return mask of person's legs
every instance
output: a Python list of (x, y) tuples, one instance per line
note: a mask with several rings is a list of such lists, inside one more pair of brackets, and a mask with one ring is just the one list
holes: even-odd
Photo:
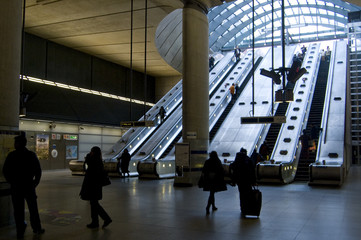
[(39, 211), (38, 213), (37, 197), (35, 193), (35, 191), (31, 191), (31, 192), (27, 194), (26, 199), (30, 215), (30, 220), (32, 228), (34, 233), (44, 233), (44, 229), (42, 229), (40, 220)]
[(90, 200), (91, 212), (91, 216), (92, 222), (86, 226), (89, 228), (97, 228), (99, 226), (98, 213), (99, 205), (98, 200)]
[(206, 209), (206, 213), (209, 214), (209, 210), (212, 205), (212, 210), (214, 211), (218, 209), (215, 206), (215, 193), (214, 191), (210, 191), (210, 195), (209, 196), (207, 205)]
[(210, 195), (211, 193), (211, 199), (212, 209), (213, 211), (217, 210), (216, 206), (215, 205), (215, 192), (213, 191), (211, 191)]
[(25, 217), (25, 202), (23, 194), (15, 193), (17, 192), (12, 192), (12, 200), (14, 212), (14, 217), (16, 225), (17, 233), (18, 237), (22, 237), (23, 236), (27, 225), (26, 226)]
[(98, 202), (98, 213), (100, 217), (104, 220), (103, 228), (109, 225), (112, 221), (112, 219), (110, 217), (101, 205)]

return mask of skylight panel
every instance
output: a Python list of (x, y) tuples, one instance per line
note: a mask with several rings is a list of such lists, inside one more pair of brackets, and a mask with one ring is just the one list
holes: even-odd
[(306, 0), (298, 0), (298, 2), (300, 5), (304, 5), (308, 3), (307, 2)]
[(234, 16), (233, 14), (226, 19), (229, 21), (234, 18), (235, 18), (235, 14)]
[(322, 6), (321, 7), (326, 5), (324, 1), (317, 0), (316, 3), (318, 6)]
[(310, 12), (313, 14), (316, 14), (317, 12), (315, 8), (310, 8)]
[(294, 17), (289, 17), (288, 20), (290, 24), (290, 25), (294, 25), (298, 24), (298, 22), (296, 18)]
[(262, 24), (263, 23), (261, 19), (259, 17), (256, 21), (255, 19), (255, 26), (258, 26)]
[(293, 15), (293, 11), (292, 10), (288, 8), (289, 9), (285, 9), (285, 15), (288, 16), (292, 16)]
[(336, 17), (343, 18), (344, 18), (346, 17), (338, 13), (336, 13)]
[(281, 22), (279, 21), (275, 21), (274, 23), (274, 27), (277, 28), (277, 27), (281, 27)]
[(285, 0), (284, 3), (285, 8), (290, 6), (290, 5), (289, 1)]
[(325, 2), (326, 6), (333, 7), (334, 7), (334, 4), (330, 2)]
[[(266, 3), (268, 1), (266, 0), (257, 0), (257, 2), (259, 2), (261, 4)], [(257, 4), (256, 3), (256, 5), (257, 5)]]
[(238, 21), (233, 25), (236, 27), (237, 27), (242, 23), (240, 20)]
[(309, 14), (310, 13), (310, 9), (306, 7), (301, 7), (301, 12), (302, 10), (303, 14)]
[(243, 10), (241, 9), (239, 9), (235, 12), (233, 13), (237, 16), (243, 12)]
[(246, 5), (242, 7), (242, 11), (246, 11), (252, 7), (248, 4), (246, 4)]
[(235, 28), (234, 25), (231, 25), (228, 30), (229, 31), (231, 31)]
[(263, 13), (265, 11), (261, 8), (257, 8), (255, 11), (256, 14), (259, 15)]
[(320, 14), (329, 15), (329, 12), (327, 10), (323, 9), (320, 8), (319, 11)]
[(222, 37), (226, 35), (228, 32), (228, 30), (226, 30), (222, 35)]
[(271, 11), (272, 9), (272, 8), (271, 4), (267, 4), (269, 5), (264, 5), (263, 8), (265, 11)]
[(241, 21), (242, 23), (247, 21), (249, 18), (247, 15), (244, 15), (241, 19)]
[(228, 10), (233, 9), (231, 8), (235, 7), (235, 4), (233, 3), (227, 7)]
[(315, 5), (316, 4), (315, 0), (308, 0), (308, 5)]

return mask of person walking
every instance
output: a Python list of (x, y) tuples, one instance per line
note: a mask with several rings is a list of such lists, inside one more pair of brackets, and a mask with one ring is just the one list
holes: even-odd
[(210, 193), (207, 204), (206, 209), (206, 215), (210, 214), (210, 207), (212, 207), (212, 210), (216, 212), (217, 208), (215, 205), (215, 193), (220, 191), (224, 191), (228, 189), (227, 188), (224, 179), (224, 171), (223, 166), (220, 160), (216, 151), (212, 151), (210, 154), (210, 158), (209, 159), (205, 161), (204, 166), (202, 171), (203, 179), (203, 191), (209, 191)]
[(243, 217), (247, 206), (245, 204), (248, 197), (252, 190), (252, 186), (256, 186), (256, 179), (255, 170), (252, 163), (250, 158), (247, 155), (247, 149), (241, 148), (240, 152), (237, 153), (234, 162), (230, 164), (230, 168), (232, 183), (232, 185), (237, 185), (239, 190), (240, 206), (242, 215)]
[(26, 148), (27, 140), (24, 134), (15, 137), (14, 146), (15, 150), (9, 153), (3, 165), (3, 174), (6, 180), (10, 184), (11, 190), (11, 194), (14, 212), (14, 215), (17, 233), (17, 238), (23, 238), (27, 225), (25, 221), (25, 199), (29, 208), (31, 226), (35, 234), (42, 234), (46, 231), (42, 228), (38, 211), (36, 188), (40, 181), (42, 173), (40, 163), (36, 154)]
[(131, 158), (131, 157), (127, 149), (124, 149), (123, 153), (122, 154), (118, 159), (118, 160), (120, 163), (120, 167), (122, 176), (125, 177), (126, 173), (127, 174), (129, 178), (129, 165)]
[(99, 147), (95, 146), (91, 148), (91, 152), (87, 154), (85, 161), (87, 167), (82, 186), (80, 193), (81, 199), (90, 201), (91, 211), (91, 216), (92, 222), (86, 226), (92, 229), (99, 227), (99, 222), (98, 215), (104, 220), (103, 227), (104, 228), (109, 225), (112, 221), (110, 217), (107, 213), (99, 203), (102, 198), (102, 191), (104, 175), (104, 169), (101, 151)]

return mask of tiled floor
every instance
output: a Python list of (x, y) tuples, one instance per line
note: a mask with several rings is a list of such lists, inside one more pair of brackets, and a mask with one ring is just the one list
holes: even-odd
[[(104, 188), (102, 204), (111, 216), (114, 222), (105, 229), (93, 230), (88, 229), (84, 226), (90, 222), (90, 210), (88, 202), (80, 200), (78, 196), (83, 176), (71, 176), (70, 171), (54, 171), (44, 172), (43, 177), (38, 189), (38, 200), (43, 227), (47, 230), (41, 237), (34, 236), (29, 226), (24, 239), (64, 240), (102, 239), (107, 240), (119, 239), (150, 240), (194, 240), (234, 240), (244, 239), (251, 240), (259, 239), (272, 240), (314, 240), (356, 240), (361, 239), (361, 166), (352, 167), (346, 180), (342, 187), (311, 187), (304, 183), (294, 183), (286, 185), (261, 185), (260, 189), (263, 193), (263, 204), (260, 219), (244, 219), (240, 217), (238, 193), (237, 189), (229, 186), (227, 192), (216, 193), (216, 203), (219, 210), (206, 217), (205, 209), (208, 193), (203, 191), (196, 187), (186, 188), (174, 188), (172, 179), (160, 180), (140, 180), (136, 178), (126, 179), (112, 179), (112, 185)], [(0, 228), (0, 239), (16, 239), (14, 226)]]

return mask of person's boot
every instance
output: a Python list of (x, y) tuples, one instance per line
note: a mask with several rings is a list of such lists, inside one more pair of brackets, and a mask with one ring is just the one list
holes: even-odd
[(87, 228), (94, 229), (99, 227), (99, 224), (97, 223), (92, 223), (94, 222), (91, 223), (86, 225)]
[(206, 214), (209, 215), (210, 213), (209, 208), (210, 210), (210, 205), (207, 205), (206, 210)]

